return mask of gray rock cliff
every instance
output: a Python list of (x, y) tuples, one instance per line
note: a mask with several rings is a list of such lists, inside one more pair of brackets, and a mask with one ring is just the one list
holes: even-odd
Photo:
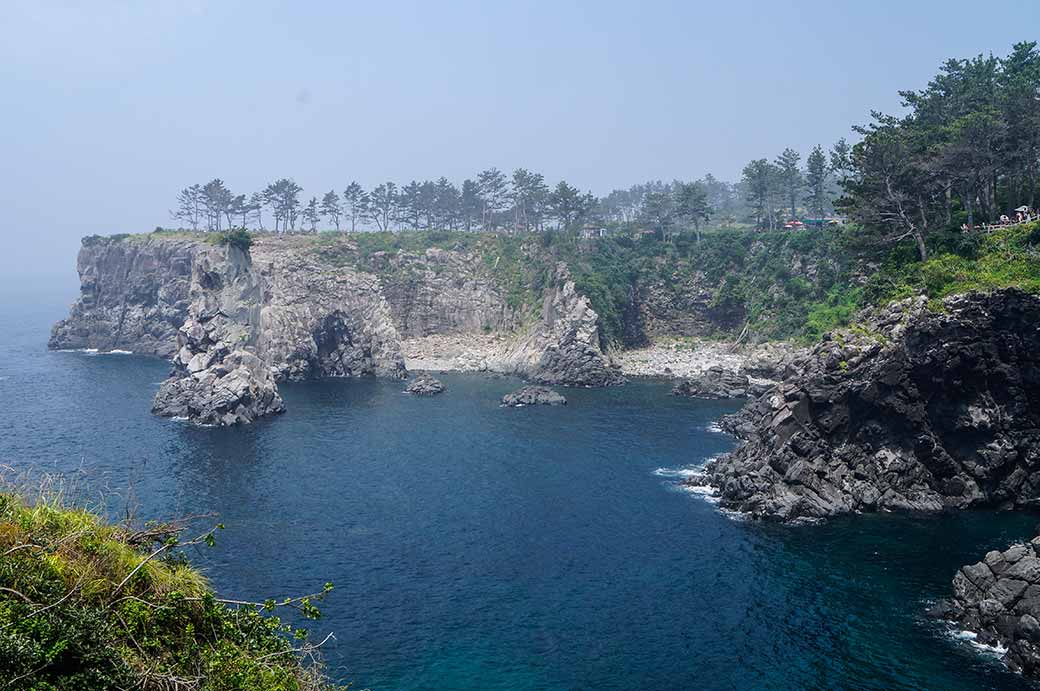
[(477, 252), (431, 248), (422, 253), (378, 253), (364, 258), (349, 237), (332, 238), (258, 236), (248, 252), (190, 237), (157, 235), (85, 239), (78, 260), (82, 291), (68, 318), (54, 326), (50, 347), (120, 349), (171, 358), (174, 370), (155, 398), (155, 413), (215, 425), (244, 423), (285, 408), (277, 391), (277, 381), (325, 377), (376, 376), (402, 379), (406, 374), (401, 349), (401, 335), (509, 333), (507, 353), (494, 363), (496, 368), (542, 383), (597, 386), (619, 383), (622, 376), (599, 344), (598, 317), (561, 264), (544, 290), (540, 315), (525, 321), (523, 306), (512, 306)]

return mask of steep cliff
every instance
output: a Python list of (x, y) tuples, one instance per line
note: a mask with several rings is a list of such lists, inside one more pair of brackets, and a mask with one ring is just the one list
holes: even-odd
[(96, 348), (102, 350), (122, 349), (170, 358), (177, 350), (177, 331), (186, 319), (190, 302), (189, 291), (195, 253), (200, 245), (193, 240), (172, 239), (152, 243), (127, 241), (118, 237), (107, 238), (92, 236), (83, 240), (77, 263), (81, 283), (80, 296), (71, 309), (69, 317), (54, 326), (49, 344), (52, 349)]
[(846, 512), (901, 509), (936, 510), (947, 507), (1036, 505), (1040, 491), (1040, 297), (1012, 289), (984, 293), (972, 293), (947, 298), (936, 311), (928, 308), (924, 297), (893, 304), (856, 328), (827, 337), (807, 356), (789, 366), (784, 382), (749, 406), (731, 428), (742, 429), (749, 441), (735, 452), (708, 465), (704, 476), (692, 482), (715, 487), (723, 506), (763, 518), (786, 520), (823, 517)]
[[(283, 409), (276, 381), (368, 375), (401, 378), (407, 375), (401, 351), (401, 337), (446, 334), (506, 334), (504, 350), (490, 361), (493, 368), (543, 382), (568, 385), (605, 385), (619, 382), (621, 377), (599, 345), (598, 316), (561, 266), (540, 292), (526, 286), (522, 301), (503, 284), (491, 266), (473, 249), (426, 248), (423, 252), (365, 253), (350, 237), (258, 237), (249, 252), (189, 236), (157, 235), (86, 239), (80, 254), (81, 295), (67, 318), (54, 327), (50, 345), (55, 348), (117, 348), (170, 357), (175, 368), (156, 396), (153, 412), (206, 424), (224, 425), (246, 422)], [(543, 305), (540, 313), (533, 310), (536, 298)]]

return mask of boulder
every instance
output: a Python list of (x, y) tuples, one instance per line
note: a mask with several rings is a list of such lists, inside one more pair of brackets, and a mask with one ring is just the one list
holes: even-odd
[(429, 375), (424, 373), (416, 377), (404, 390), (407, 393), (418, 396), (431, 396), (443, 393), (446, 389), (443, 383)]
[(671, 394), (677, 396), (717, 399), (745, 397), (752, 394), (759, 394), (763, 392), (762, 388), (752, 383), (749, 376), (717, 365), (705, 370), (697, 376), (684, 379), (677, 383), (671, 390)]
[(565, 405), (567, 402), (565, 397), (549, 388), (542, 386), (533, 385), (523, 387), (504, 396), (501, 400), (502, 405), (512, 407), (520, 407), (534, 405)]

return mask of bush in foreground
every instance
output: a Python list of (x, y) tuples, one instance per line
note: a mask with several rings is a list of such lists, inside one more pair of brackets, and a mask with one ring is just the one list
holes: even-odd
[(42, 691), (89, 691), (114, 689), (228, 691), (236, 690), (311, 691), (332, 689), (314, 665), (304, 665), (304, 657), (314, 658), (315, 646), (306, 643), (304, 631), (294, 631), (266, 612), (278, 606), (292, 606), (311, 619), (320, 615), (311, 601), (321, 598), (331, 587), (314, 596), (262, 603), (230, 602), (217, 599), (204, 577), (186, 562), (176, 548), (192, 544), (213, 544), (213, 530), (189, 540), (179, 540), (183, 524), (150, 525), (140, 530), (108, 523), (89, 511), (68, 507), (55, 500), (26, 501), (12, 491), (0, 493), (0, 689)]

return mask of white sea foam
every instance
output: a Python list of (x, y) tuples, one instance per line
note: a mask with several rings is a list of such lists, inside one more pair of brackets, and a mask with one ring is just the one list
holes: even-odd
[(684, 491), (699, 496), (706, 502), (712, 504), (719, 504), (720, 498), (716, 495), (716, 491), (714, 488), (707, 486), (681, 485), (680, 488)]
[(671, 468), (659, 467), (652, 472), (655, 476), (669, 478), (688, 478), (695, 477), (701, 474), (703, 470), (703, 465), (698, 465), (694, 466), (689, 466), (678, 468)]
[(970, 645), (981, 653), (997, 657), (1001, 657), (1007, 652), (1007, 648), (999, 644), (995, 645), (990, 645), (979, 643), (975, 632), (951, 628), (950, 632), (950, 636), (956, 640), (969, 643)]
[(99, 352), (97, 348), (81, 348), (77, 349), (73, 348), (74, 349), (57, 349), (57, 352), (74, 353), (79, 353), (91, 355), (97, 354)]
[(126, 350), (117, 349), (113, 349), (102, 354), (117, 355), (132, 355), (133, 353), (132, 351)]
[(726, 432), (719, 426), (717, 422), (713, 422), (705, 427), (705, 431), (714, 433), (723, 434)]

